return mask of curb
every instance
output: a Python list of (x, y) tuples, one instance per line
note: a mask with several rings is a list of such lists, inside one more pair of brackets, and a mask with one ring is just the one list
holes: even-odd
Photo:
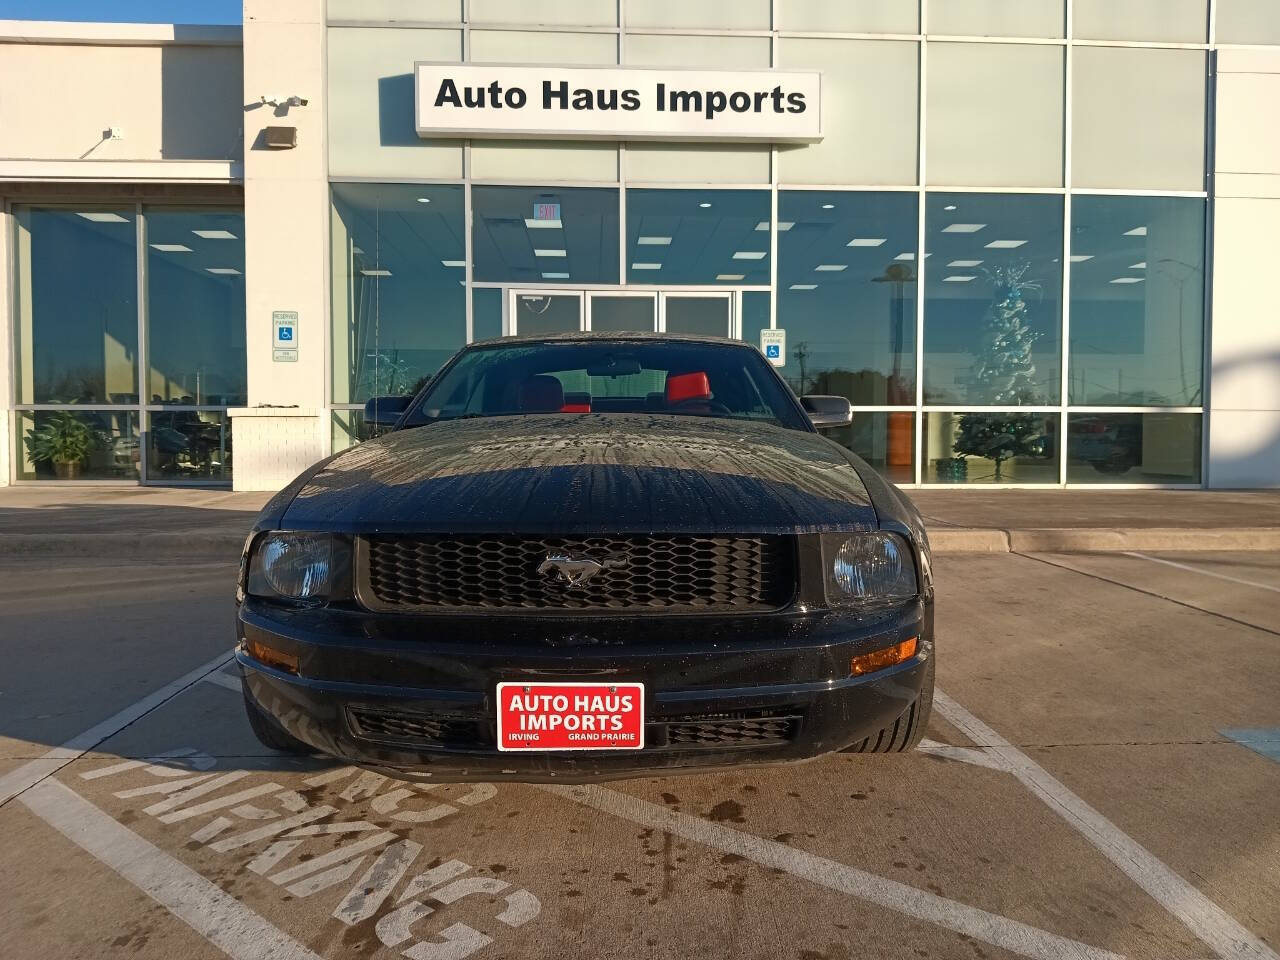
[[(1077, 553), (1143, 551), (1280, 551), (1280, 528), (1140, 528), (1118, 529), (1086, 528), (1038, 528), (1018, 530), (942, 527), (927, 530), (934, 554)], [(146, 561), (181, 560), (204, 562), (233, 562), (238, 560), (246, 534), (208, 528), (169, 532), (84, 534), (64, 533), (38, 534), (0, 534), (0, 558), (73, 558)]]

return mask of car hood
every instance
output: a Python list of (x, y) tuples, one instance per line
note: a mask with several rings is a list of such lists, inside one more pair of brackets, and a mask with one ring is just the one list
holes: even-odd
[(876, 515), (865, 484), (839, 448), (818, 435), (754, 422), (663, 415), (551, 414), (452, 420), (395, 432), (357, 446), (334, 458), (303, 485), (281, 519), (282, 528), (377, 532), (489, 533), (798, 532), (876, 528)]

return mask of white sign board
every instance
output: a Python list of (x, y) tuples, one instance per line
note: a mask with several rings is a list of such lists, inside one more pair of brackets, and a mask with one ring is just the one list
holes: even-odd
[(294, 311), (272, 311), (273, 327), (272, 356), (273, 362), (296, 362), (298, 358), (298, 313)]
[(786, 361), (786, 346), (785, 329), (762, 329), (760, 335), (760, 349), (772, 365), (779, 367), (784, 366)]
[(517, 138), (699, 141), (813, 142), (821, 139), (821, 73), (769, 70), (741, 71), (606, 67), (599, 68), (417, 62), (415, 66), (415, 124), (420, 137)]

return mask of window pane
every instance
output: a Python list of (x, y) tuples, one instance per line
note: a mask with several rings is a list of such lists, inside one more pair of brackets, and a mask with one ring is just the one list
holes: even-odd
[(470, 0), (470, 19), (473, 24), (489, 23), (588, 26), (617, 26), (617, 0)]
[(770, 293), (761, 291), (745, 291), (742, 296), (742, 314), (740, 326), (743, 340), (760, 347), (760, 331), (770, 327)]
[(148, 413), (148, 458), (147, 479), (164, 481), (191, 480), (229, 481), (232, 477), (231, 422), (225, 413), (212, 411), (166, 411)]
[(855, 412), (850, 426), (823, 430), (824, 435), (846, 447), (861, 457), (871, 466), (888, 479), (896, 483), (914, 483), (914, 435), (915, 413), (911, 411), (895, 412)]
[(1092, 39), (1202, 43), (1207, 39), (1207, 0), (1078, 0), (1074, 0), (1073, 19), (1074, 36), (1083, 39)]
[(686, 284), (766, 285), (770, 283), (769, 243), (770, 199), (768, 191), (635, 189), (627, 191), (627, 279), (629, 283), (669, 285)]
[(840, 185), (913, 184), (917, 181), (918, 81), (919, 43), (894, 41), (784, 38), (778, 41), (780, 68), (797, 70), (806, 69), (822, 71), (823, 96), (829, 106), (823, 118), (823, 141), (805, 145), (778, 145), (780, 181), (787, 183)]
[(663, 295), (664, 324), (666, 332), (706, 336), (729, 337), (731, 308), (729, 296), (693, 296)]
[(949, 413), (927, 412), (924, 416), (923, 450), (927, 469), (921, 480), (931, 483), (1058, 483), (1060, 445), (1058, 439), (1060, 417), (1056, 414), (1026, 413)]
[(520, 294), (515, 296), (514, 311), (515, 336), (532, 336), (581, 330), (581, 299), (576, 295), (550, 294)]
[(147, 346), (149, 402), (212, 405), (242, 405), (246, 399), (244, 214), (238, 210), (149, 208), (145, 210), (147, 250)]
[(1043, 195), (930, 194), (927, 201), (927, 244), (925, 324), (924, 396), (926, 405), (954, 403), (1003, 405), (1056, 404), (1060, 393), (1062, 197)]
[(71, 209), (16, 207), (14, 363), (18, 403), (138, 403), (137, 356), (138, 341), (136, 227), (134, 209), (82, 206)]
[[(351, 21), (356, 22), (383, 23), (397, 21), (422, 22), (459, 22), (462, 18), (461, 0), (327, 0), (327, 16), (329, 22)], [(479, 0), (472, 0), (473, 7)]]
[(771, 27), (771, 0), (701, 0), (693, 4), (686, 0), (629, 0), (625, 6), (627, 27), (689, 27), (713, 29), (757, 29), (766, 30)]
[(333, 268), (333, 391), (335, 403), (360, 403), (372, 396), (411, 393), (423, 377), (433, 374), (465, 341), (463, 187), (457, 186), (370, 184), (333, 184)]
[(919, 33), (919, 0), (778, 0), (779, 29), (788, 31), (912, 34)]
[(332, 414), (331, 427), (332, 449), (335, 453), (344, 450), (369, 438), (369, 433), (364, 422), (363, 412), (354, 410), (333, 410)]
[(1201, 483), (1201, 415), (1157, 413), (1143, 414), (1099, 414), (1077, 413), (1068, 415), (1068, 450), (1067, 481), (1073, 483)]
[(927, 178), (930, 183), (982, 186), (1053, 186), (1062, 185), (1064, 110), (1063, 83), (1063, 48), (1055, 45), (933, 43), (929, 45), (927, 119)]
[(17, 411), (17, 428), (16, 473), (19, 480), (83, 479), (104, 480), (138, 480), (140, 459), (138, 415), (135, 411), (101, 409), (68, 411)]
[(502, 337), (502, 291), (495, 288), (478, 288), (473, 291), (473, 341)]
[(1217, 18), (1216, 39), (1218, 43), (1259, 44), (1280, 44), (1280, 5), (1273, 0), (1218, 0), (1216, 14)]
[(787, 331), (788, 358), (781, 371), (797, 393), (841, 394), (856, 404), (915, 404), (917, 195), (913, 192), (891, 193), (784, 191), (779, 194), (779, 256), (777, 325)]
[(1205, 201), (1196, 198), (1079, 196), (1073, 199), (1069, 403), (1113, 406), (1201, 404)]
[(1206, 55), (1203, 51), (1106, 47), (1074, 47), (1073, 183), (1081, 187), (1198, 190), (1204, 189), (1204, 152)]
[(1063, 0), (941, 0), (934, 0), (928, 7), (929, 22), (926, 31), (933, 35), (964, 36), (1000, 36), (1046, 38), (1056, 38), (1064, 36), (1065, 17)]
[(590, 294), (590, 329), (594, 331), (654, 331), (656, 327), (656, 299), (654, 295), (628, 296)]
[(615, 189), (570, 188), (551, 190), (534, 187), (477, 186), (472, 189), (474, 276), (477, 281), (574, 284), (618, 282), (619, 192)]

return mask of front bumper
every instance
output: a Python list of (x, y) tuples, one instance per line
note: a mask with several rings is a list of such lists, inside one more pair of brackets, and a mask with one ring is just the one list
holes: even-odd
[[(856, 744), (895, 723), (931, 680), (932, 606), (923, 602), (869, 616), (820, 611), (751, 617), (545, 618), (379, 616), (331, 610), (293, 610), (249, 599), (239, 610), (237, 656), (250, 697), (289, 733), (326, 754), (411, 779), (574, 782), (739, 765), (799, 761)], [(645, 683), (646, 747), (639, 751), (498, 752), (494, 740), (496, 688), (500, 681), (566, 681), (637, 681)], [(849, 677), (852, 656), (889, 646), (919, 636), (920, 650), (912, 660), (868, 676)], [(298, 657), (299, 675), (286, 674), (252, 659), (245, 650), (246, 638)], [(393, 718), (374, 730), (370, 717)]]

